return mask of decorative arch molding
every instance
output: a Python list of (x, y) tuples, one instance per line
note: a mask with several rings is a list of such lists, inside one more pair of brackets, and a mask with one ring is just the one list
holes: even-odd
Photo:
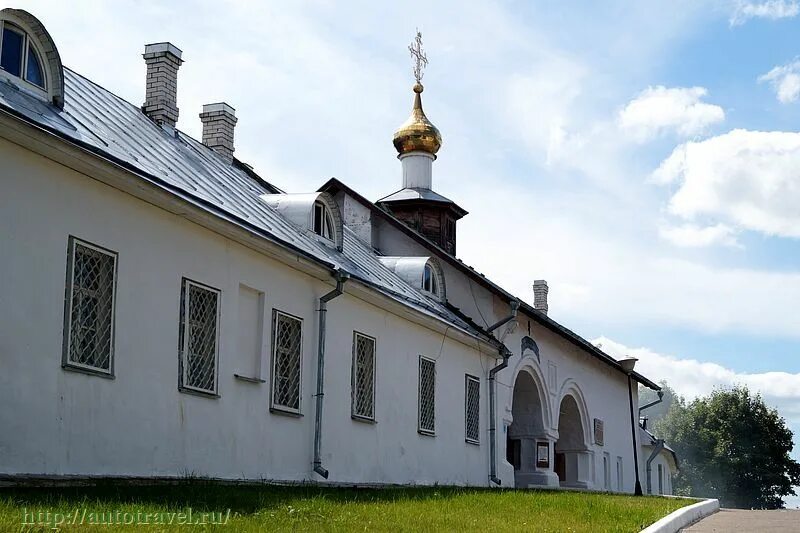
[(557, 433), (557, 420), (554, 422), (552, 414), (551, 395), (547, 392), (546, 382), (535, 357), (529, 355), (521, 358), (515, 367), (512, 376), (510, 391), (506, 407), (506, 410), (509, 415), (513, 412), (513, 390), (520, 372), (525, 372), (529, 374), (538, 389), (542, 408), (542, 420), (545, 430), (548, 434)]
[(334, 244), (340, 252), (343, 248), (343, 219), (338, 204), (328, 192), (316, 192), (314, 193), (282, 194), (266, 194), (259, 196), (265, 203), (275, 210), (291, 223), (303, 231), (313, 233), (314, 223), (314, 203), (322, 203), (330, 214), (333, 220), (333, 230)]
[(43, 64), (42, 66), (46, 80), (46, 92), (49, 101), (60, 110), (64, 108), (64, 81), (63, 66), (55, 43), (49, 33), (41, 22), (29, 12), (20, 9), (6, 8), (0, 11), (0, 20), (8, 21), (26, 32), (33, 46), (39, 54)]
[(591, 420), (589, 416), (587, 404), (583, 393), (577, 382), (573, 378), (568, 378), (562, 385), (558, 395), (558, 400), (555, 423), (555, 427), (558, 427), (560, 415), (560, 406), (566, 396), (571, 396), (575, 402), (577, 406), (582, 429), (584, 444), (587, 449), (591, 449), (592, 443), (592, 439)]

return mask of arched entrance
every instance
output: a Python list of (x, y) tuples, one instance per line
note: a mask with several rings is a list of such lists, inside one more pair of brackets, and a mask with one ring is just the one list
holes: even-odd
[(555, 471), (558, 476), (560, 487), (590, 488), (591, 484), (592, 457), (587, 444), (586, 433), (582, 419), (581, 410), (575, 397), (570, 394), (563, 396), (559, 409), (558, 433), (559, 438), (554, 447), (555, 463)]
[(515, 486), (519, 488), (526, 488), (531, 486), (558, 485), (552, 469), (552, 439), (547, 436), (543, 397), (536, 382), (530, 373), (523, 370), (518, 373), (514, 384), (512, 402), (512, 422), (507, 431), (506, 454), (507, 461), (514, 466)]

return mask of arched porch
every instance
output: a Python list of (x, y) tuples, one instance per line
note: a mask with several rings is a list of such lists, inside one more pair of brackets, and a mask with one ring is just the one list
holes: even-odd
[(569, 392), (563, 395), (559, 407), (558, 432), (559, 437), (554, 446), (554, 470), (558, 477), (560, 486), (566, 487), (587, 489), (593, 487), (593, 457), (588, 440), (589, 432), (585, 409), (581, 395)]
[(514, 468), (514, 479), (516, 488), (525, 488), (537, 486), (558, 486), (558, 480), (553, 470), (553, 457), (552, 452), (555, 439), (546, 429), (550, 427), (547, 407), (542, 391), (533, 374), (524, 369), (519, 371), (514, 383), (512, 402), (512, 423), (507, 427), (506, 456), (507, 460)]

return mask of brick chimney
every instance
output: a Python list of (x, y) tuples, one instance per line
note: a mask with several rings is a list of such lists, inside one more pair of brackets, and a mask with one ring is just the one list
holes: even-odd
[(203, 124), (202, 141), (204, 144), (222, 156), (227, 162), (232, 162), (234, 149), (234, 128), (237, 121), (234, 108), (225, 103), (215, 103), (203, 105), (203, 111), (199, 116)]
[(181, 60), (182, 51), (172, 44), (167, 42), (147, 44), (143, 56), (147, 65), (146, 92), (146, 99), (141, 110), (150, 118), (159, 125), (166, 124), (172, 127), (176, 126), (179, 111), (177, 105), (177, 72), (183, 61)]
[(535, 280), (533, 284), (534, 300), (534, 308), (540, 311), (547, 316), (548, 310), (548, 293), (549, 289), (546, 280)]

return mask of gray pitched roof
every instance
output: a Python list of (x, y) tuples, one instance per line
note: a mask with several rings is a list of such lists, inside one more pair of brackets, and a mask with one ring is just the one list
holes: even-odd
[(240, 164), (231, 165), (215, 152), (189, 136), (177, 130), (156, 125), (135, 106), (69, 69), (64, 68), (65, 100), (63, 110), (27, 94), (10, 83), (0, 81), (0, 107), (75, 144), (124, 166), (135, 174), (173, 193), (196, 200), (196, 204), (219, 216), (257, 230), (266, 238), (287, 246), (331, 268), (343, 268), (355, 278), (423, 313), (434, 316), (474, 335), (486, 337), (439, 302), (419, 292), (383, 265), (372, 250), (361, 243), (349, 229), (345, 227), (342, 252), (326, 245), (292, 224), (264, 203), (258, 195), (280, 191), (260, 180), (251, 170)]

